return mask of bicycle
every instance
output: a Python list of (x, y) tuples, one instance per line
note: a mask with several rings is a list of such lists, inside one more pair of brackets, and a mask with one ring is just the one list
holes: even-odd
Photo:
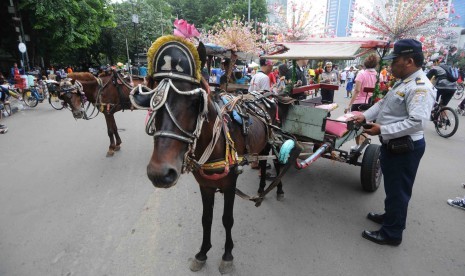
[(31, 107), (32, 108), (38, 105), (39, 101), (41, 102), (44, 100), (44, 96), (38, 92), (38, 87), (39, 86), (36, 85), (32, 86), (23, 90), (22, 94), (23, 100), (27, 106)]
[(465, 88), (465, 83), (463, 82), (461, 83), (457, 83), (457, 88), (456, 92), (455, 92), (453, 97), (455, 97), (453, 98), (459, 100), (463, 97)]
[(11, 107), (10, 103), (8, 102), (0, 102), (0, 118), (2, 118), (4, 114), (5, 111), (6, 115), (6, 116), (10, 116), (12, 114)]
[(44, 80), (46, 81), (42, 81), (43, 89), (45, 95), (48, 95), (48, 99), (49, 103), (54, 109), (58, 110), (62, 110), (65, 106), (65, 102), (61, 99), (60, 100), (58, 86), (59, 86), (58, 82), (51, 80)]
[(458, 115), (455, 110), (450, 107), (446, 106), (442, 106), (437, 102), (433, 108), (431, 118), (435, 126), (436, 131), (440, 136), (444, 138), (448, 138), (454, 135), (458, 129), (459, 121)]

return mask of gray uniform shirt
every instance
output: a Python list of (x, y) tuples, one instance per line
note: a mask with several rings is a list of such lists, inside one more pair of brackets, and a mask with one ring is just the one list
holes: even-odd
[(381, 125), (381, 136), (384, 142), (394, 138), (410, 135), (414, 141), (419, 140), (423, 137), (423, 128), (424, 121), (429, 120), (432, 108), (435, 102), (436, 94), (436, 90), (428, 79), (423, 71), (420, 69), (404, 79), (397, 81), (393, 87), (382, 100), (378, 102), (369, 109), (363, 113), (367, 122), (376, 121), (376, 123)]

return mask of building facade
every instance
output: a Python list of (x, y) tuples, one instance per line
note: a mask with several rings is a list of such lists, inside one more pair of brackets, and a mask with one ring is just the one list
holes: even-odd
[(351, 35), (352, 26), (354, 14), (354, 0), (327, 0), (326, 7), (325, 27), (327, 34), (334, 35), (338, 37), (346, 37)]
[(452, 2), (455, 12), (453, 15), (453, 17), (451, 23), (460, 27), (465, 28), (465, 0), (452, 0)]

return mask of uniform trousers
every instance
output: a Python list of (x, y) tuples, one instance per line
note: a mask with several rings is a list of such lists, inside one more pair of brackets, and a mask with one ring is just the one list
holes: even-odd
[(402, 234), (405, 227), (407, 215), (408, 204), (412, 194), (412, 190), (415, 178), (419, 165), (421, 159), (425, 151), (425, 140), (423, 138), (414, 142), (414, 150), (403, 154), (394, 154), (389, 152), (385, 143), (381, 148), (380, 162), (384, 180), (384, 186), (386, 195), (385, 202), (385, 213), (382, 226), (380, 230), (389, 238), (394, 239), (402, 239)]

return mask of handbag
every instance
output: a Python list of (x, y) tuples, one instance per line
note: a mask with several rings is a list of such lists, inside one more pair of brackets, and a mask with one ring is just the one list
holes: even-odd
[[(368, 94), (370, 93), (367, 93), (366, 96), (365, 100), (365, 104), (360, 104), (358, 108), (360, 112), (361, 111), (365, 111), (367, 110), (372, 106), (373, 106), (374, 103), (372, 97), (371, 97), (368, 99)], [(368, 101), (367, 103), (367, 98), (368, 100)]]

